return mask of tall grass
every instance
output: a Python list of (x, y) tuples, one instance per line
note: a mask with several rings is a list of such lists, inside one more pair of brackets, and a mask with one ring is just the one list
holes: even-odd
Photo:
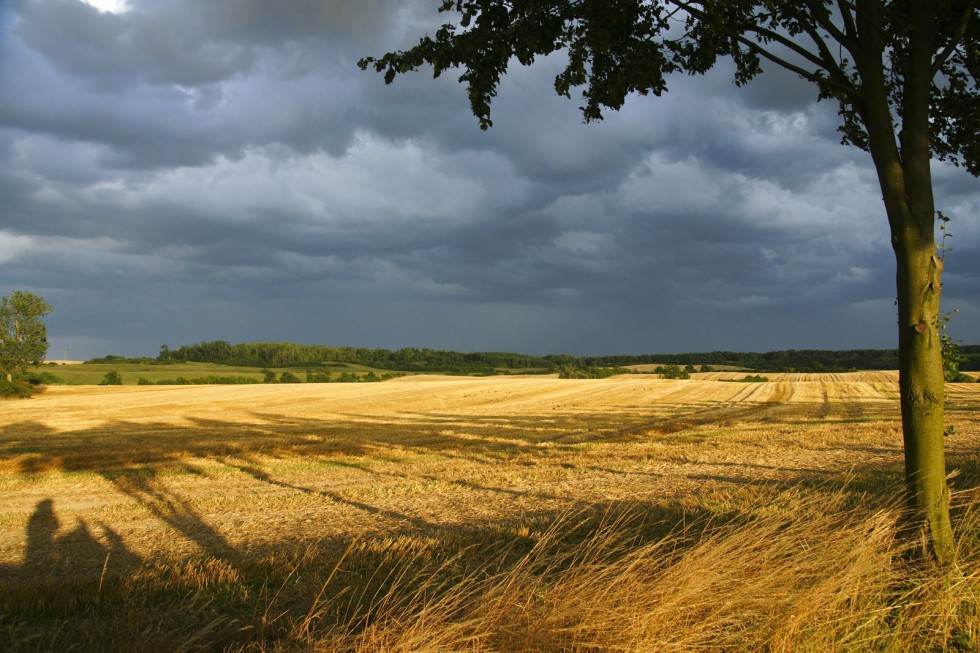
[[(616, 507), (598, 511), (587, 509), (482, 532), (482, 540), (418, 534), (347, 543), (346, 547), (316, 546), (239, 561), (235, 566), (209, 558), (174, 568), (146, 564), (130, 577), (73, 583), (6, 585), (0, 607), (0, 638), (8, 650), (186, 651), (387, 653), (447, 651), (569, 653), (672, 651), (978, 651), (980, 636), (980, 490), (961, 493), (954, 516), (959, 547), (956, 565), (942, 572), (912, 565), (899, 535), (898, 500), (840, 485), (763, 490), (752, 486), (725, 498), (728, 510), (693, 508), (694, 518), (679, 517), (679, 505)], [(664, 535), (667, 520), (678, 525)]]
[[(829, 495), (796, 489), (768, 497), (729, 522), (695, 524), (656, 541), (643, 542), (644, 514), (631, 511), (607, 514), (597, 527), (572, 515), (558, 520), (522, 559), (507, 570), (482, 577), (474, 572), (448, 588), (434, 575), (404, 573), (360, 615), (355, 632), (345, 623), (333, 624), (314, 634), (295, 638), (293, 646), (254, 647), (250, 650), (304, 650), (352, 652), (534, 651), (539, 653), (622, 651), (973, 651), (980, 645), (980, 570), (977, 554), (980, 514), (976, 495), (958, 514), (961, 549), (957, 566), (941, 574), (911, 566), (898, 535), (898, 511), (886, 505), (870, 510), (853, 507), (853, 498), (842, 491)], [(591, 529), (589, 537), (569, 547), (569, 534)]]

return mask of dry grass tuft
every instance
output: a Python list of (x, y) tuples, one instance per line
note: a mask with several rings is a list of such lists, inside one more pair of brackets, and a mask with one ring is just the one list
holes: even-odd
[(978, 604), (980, 597), (980, 566), (975, 555), (980, 529), (980, 495), (975, 493), (957, 517), (962, 546), (959, 566), (941, 575), (909, 566), (898, 533), (898, 511), (888, 502), (867, 498), (873, 507), (855, 507), (855, 497), (844, 490), (791, 489), (766, 495), (729, 522), (693, 524), (664, 538), (644, 542), (648, 515), (638, 509), (611, 511), (599, 517), (567, 513), (539, 538), (532, 549), (507, 570), (490, 574), (484, 569), (446, 583), (441, 572), (412, 572), (412, 563), (406, 561), (367, 605), (353, 611), (345, 596), (319, 608), (324, 614), (346, 602), (347, 621), (327, 625), (318, 632), (304, 631), (268, 646), (255, 645), (241, 649), (275, 651), (309, 650), (351, 653), (526, 651), (540, 653), (620, 651), (975, 651), (980, 640)]

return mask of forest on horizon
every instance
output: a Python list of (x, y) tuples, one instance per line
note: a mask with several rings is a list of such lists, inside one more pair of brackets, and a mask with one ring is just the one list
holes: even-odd
[[(170, 348), (163, 344), (158, 357), (128, 358), (111, 355), (86, 361), (90, 363), (131, 362), (154, 364), (193, 362), (273, 368), (282, 367), (320, 367), (332, 364), (356, 364), (378, 369), (415, 372), (492, 373), (501, 369), (535, 372), (549, 372), (568, 365), (584, 368), (653, 364), (668, 365), (727, 366), (767, 372), (843, 372), (857, 370), (889, 370), (898, 368), (898, 349), (808, 350), (783, 350), (760, 353), (721, 351), (662, 354), (627, 354), (579, 357), (563, 354), (540, 356), (502, 352), (460, 352), (425, 348), (377, 349), (274, 342), (232, 343), (218, 340)], [(980, 370), (980, 345), (960, 345), (959, 350), (963, 360), (959, 369), (966, 371)]]

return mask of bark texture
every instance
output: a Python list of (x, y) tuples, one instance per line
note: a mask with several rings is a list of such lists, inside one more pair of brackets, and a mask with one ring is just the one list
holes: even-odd
[[(868, 135), (868, 148), (874, 161), (887, 215), (896, 259), (900, 387), (907, 494), (907, 523), (921, 558), (945, 563), (952, 558), (954, 547), (949, 514), (949, 494), (946, 478), (944, 443), (944, 382), (939, 317), (943, 265), (937, 254), (935, 242), (935, 207), (931, 176), (930, 92), (932, 75), (932, 53), (935, 49), (936, 23), (932, 9), (922, 0), (910, 3), (910, 36), (902, 65), (903, 81), (899, 116), (894, 115), (889, 103), (889, 89), (882, 57), (885, 48), (878, 27), (883, 19), (878, 2), (858, 0), (857, 21), (864, 49), (857, 63), (862, 80), (858, 110)], [(901, 125), (896, 136), (896, 117)]]

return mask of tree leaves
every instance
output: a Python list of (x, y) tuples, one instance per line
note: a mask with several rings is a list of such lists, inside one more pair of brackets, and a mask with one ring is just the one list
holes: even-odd
[(791, 70), (818, 87), (819, 98), (839, 101), (843, 142), (869, 149), (866, 119), (870, 104), (884, 100), (896, 132), (905, 115), (910, 90), (923, 82), (911, 79), (907, 64), (912, 36), (930, 33), (934, 73), (928, 93), (932, 154), (980, 175), (980, 103), (978, 91), (980, 11), (975, 0), (936, 0), (926, 3), (874, 0), (857, 3), (846, 0), (709, 0), (701, 3), (681, 0), (443, 0), (439, 10), (457, 17), (409, 50), (361, 59), (359, 66), (383, 72), (387, 84), (398, 76), (430, 65), (436, 78), (449, 69), (463, 69), (459, 79), (466, 85), (472, 111), (484, 130), (491, 126), (491, 104), (502, 76), (514, 62), (529, 67), (538, 57), (564, 50), (568, 64), (554, 79), (555, 93), (567, 97), (580, 87), (584, 120), (601, 120), (605, 109), (619, 110), (631, 94), (658, 96), (667, 91), (671, 73), (705, 74), (724, 56), (735, 62), (734, 83), (743, 85), (761, 72), (763, 59)]

